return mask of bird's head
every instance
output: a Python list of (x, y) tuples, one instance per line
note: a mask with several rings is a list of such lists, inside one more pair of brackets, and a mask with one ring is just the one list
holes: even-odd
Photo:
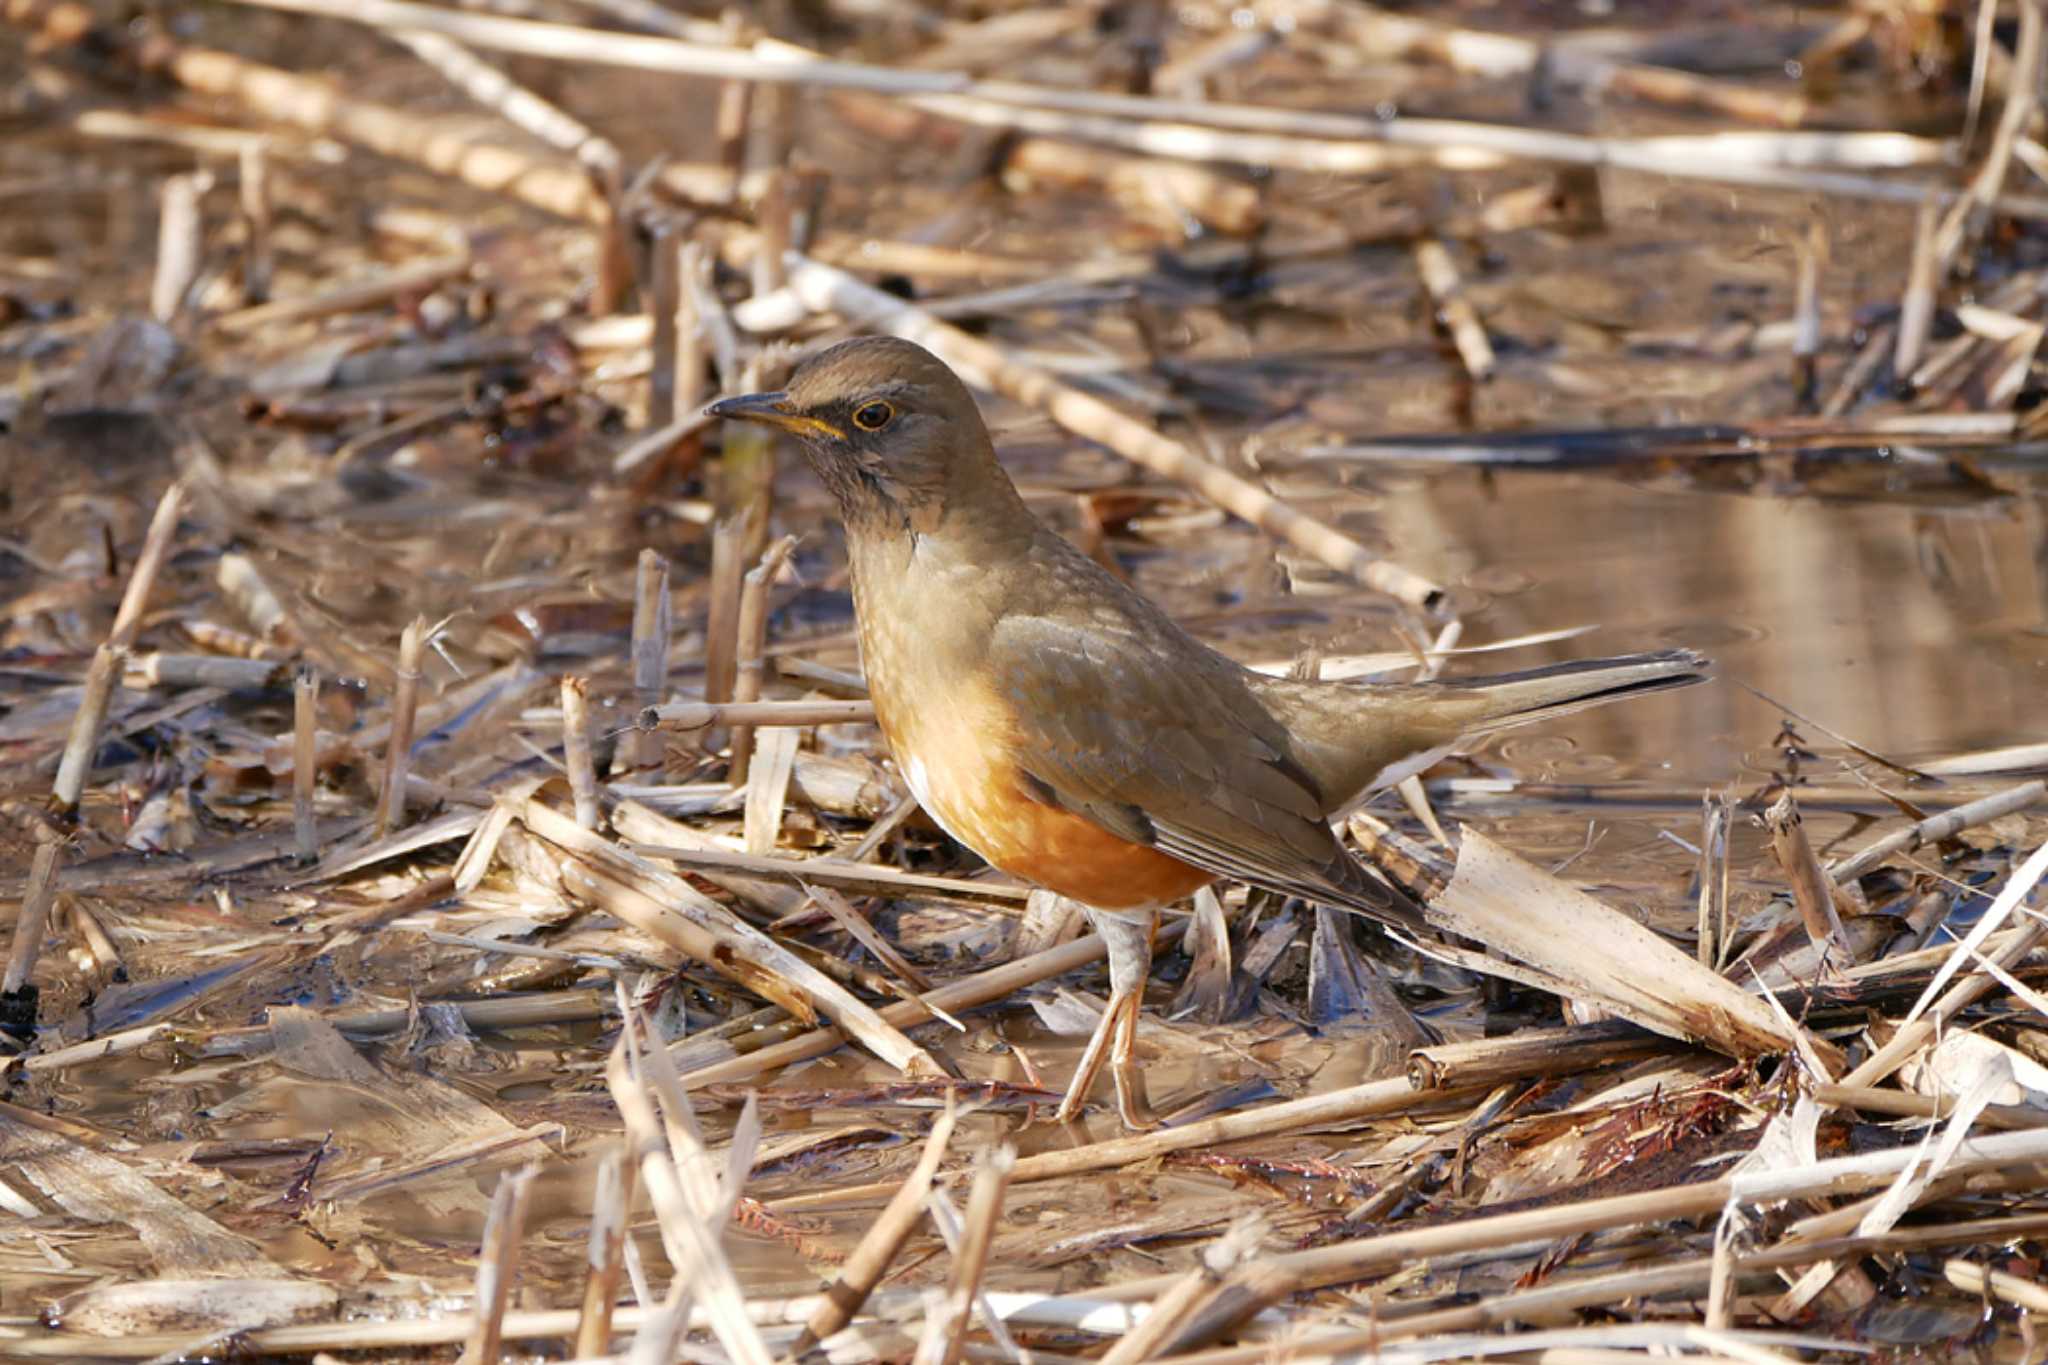
[(812, 467), (835, 496), (848, 523), (857, 526), (877, 518), (922, 527), (936, 522), (951, 506), (976, 500), (992, 485), (1008, 491), (1008, 481), (996, 463), (983, 420), (968, 389), (942, 361), (915, 343), (888, 337), (864, 337), (834, 345), (801, 362), (784, 390), (721, 399), (706, 408), (709, 416), (767, 424), (797, 436)]

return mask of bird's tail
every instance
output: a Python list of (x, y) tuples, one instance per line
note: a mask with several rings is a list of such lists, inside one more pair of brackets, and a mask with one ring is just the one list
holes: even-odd
[(1476, 702), (1463, 722), (1466, 735), (1483, 734), (1568, 714), (1619, 699), (1706, 682), (1710, 660), (1693, 650), (1678, 649), (1556, 664), (1518, 672), (1432, 684), (1446, 694), (1466, 693)]

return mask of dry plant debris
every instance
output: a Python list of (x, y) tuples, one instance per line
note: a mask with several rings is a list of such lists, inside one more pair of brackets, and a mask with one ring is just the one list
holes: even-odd
[[(0, 0), (0, 762), (1, 766), (0, 1358), (759, 1361), (1526, 1359), (1772, 1361), (1943, 1349), (2033, 1359), (2048, 1225), (2048, 956), (2038, 691), (2044, 302), (2043, 1), (1646, 10), (1623, 27), (1520, 2), (1401, 13), (1359, 0), (999, 7), (286, 0), (207, 6)], [(1044, 1122), (1099, 1010), (1101, 946), (1068, 905), (985, 873), (923, 820), (874, 733), (826, 502), (762, 434), (704, 418), (712, 394), (771, 386), (803, 349), (866, 329), (916, 337), (975, 380), (1033, 502), (1083, 546), (1237, 656), (1329, 677), (1420, 676), (1608, 625), (1706, 649), (1802, 706), (1727, 686), (1446, 761), (1345, 827), (1442, 932), (1410, 942), (1227, 885), (1169, 919), (1140, 1045), (1172, 1114), (1155, 1133)]]

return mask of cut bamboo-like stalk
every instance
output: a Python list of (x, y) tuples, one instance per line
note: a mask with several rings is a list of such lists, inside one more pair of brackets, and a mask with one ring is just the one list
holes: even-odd
[(161, 189), (157, 258), (151, 293), (151, 314), (158, 322), (172, 323), (183, 309), (187, 294), (198, 277), (204, 250), (200, 202), (211, 178), (201, 173), (168, 176)]
[(682, 241), (675, 247), (677, 287), (672, 314), (675, 339), (670, 383), (673, 396), (673, 412), (680, 418), (696, 417), (705, 400), (705, 350), (698, 301), (708, 263), (703, 247), (696, 242)]
[(422, 616), (407, 626), (401, 637), (382, 785), (373, 820), (373, 828), (378, 838), (405, 822), (407, 781), (421, 678), (421, 658), (429, 626)]
[(1409, 1055), (1407, 1076), (1417, 1090), (1487, 1086), (1546, 1075), (1576, 1075), (1604, 1065), (1671, 1050), (1669, 1042), (1632, 1024), (1614, 1019), (1591, 1024), (1557, 1029), (1523, 1030), (1509, 1036), (1433, 1045), (1413, 1050)]
[(502, 1322), (517, 1268), (519, 1248), (523, 1239), (532, 1184), (540, 1168), (530, 1165), (503, 1177), (494, 1193), (485, 1225), (476, 1276), (475, 1321), (461, 1359), (463, 1365), (495, 1365), (501, 1358)]
[[(644, 708), (658, 705), (666, 685), (667, 655), (673, 632), (668, 561), (657, 552), (647, 548), (641, 552), (637, 565), (632, 633), (632, 671), (636, 705)], [(659, 769), (665, 750), (660, 735), (638, 730), (622, 738), (613, 765), (614, 774), (629, 769)]]
[(779, 166), (768, 171), (762, 193), (755, 207), (755, 218), (760, 234), (760, 244), (753, 258), (753, 289), (756, 296), (773, 294), (785, 285), (785, 273), (782, 256), (791, 247), (791, 217), (793, 210), (788, 171)]
[[(37, 844), (20, 906), (14, 923), (10, 955), (4, 977), (0, 977), (0, 1019), (23, 1037), (34, 1036), (34, 1001), (32, 996), (19, 1004), (29, 983), (47, 931), (50, 912), (54, 903), (64, 844), (53, 837)], [(14, 1017), (17, 1008), (23, 1017)]]
[[(794, 549), (795, 537), (783, 537), (763, 555), (759, 564), (744, 576), (737, 623), (736, 677), (733, 696), (736, 707), (754, 703), (760, 698), (765, 679), (765, 656), (770, 594), (776, 576)], [(752, 726), (735, 722), (731, 738), (731, 755), (728, 779), (736, 786), (745, 784), (753, 750)]]
[(1803, 412), (1813, 412), (1817, 397), (1817, 377), (1816, 363), (1822, 340), (1822, 324), (1820, 290), (1821, 270), (1827, 255), (1827, 237), (1823, 224), (1816, 220), (1809, 223), (1807, 232), (1794, 243), (1797, 266), (1793, 317), (1794, 333), (1792, 346), (1794, 388), (1798, 409)]
[(53, 787), (53, 797), (59, 814), (67, 820), (75, 816), (97, 750), (100, 736), (115, 683), (121, 675), (125, 651), (116, 645), (104, 644), (96, 649), (86, 674), (81, 699), (61, 755)]
[(273, 255), (271, 241), (272, 211), (269, 168), (268, 139), (259, 137), (244, 143), (239, 150), (239, 201), (245, 234), (242, 275), (242, 297), (245, 305), (258, 305), (267, 300), (273, 268)]
[(1836, 884), (1846, 884), (1872, 870), (1894, 854), (1914, 852), (1923, 847), (1950, 839), (1963, 831), (2025, 809), (2048, 797), (2048, 781), (2036, 779), (1933, 815), (1903, 829), (1881, 837), (1828, 867), (1827, 874)]
[[(716, 162), (731, 174), (734, 196), (739, 193), (740, 177), (746, 158), (747, 131), (750, 122), (755, 83), (744, 79), (730, 79), (721, 84), (714, 122)], [(735, 49), (740, 45), (744, 27), (741, 11), (730, 7), (724, 14), (722, 22), (726, 44)]]
[(638, 728), (688, 733), (731, 726), (765, 727), (776, 726), (805, 727), (844, 724), (872, 724), (876, 720), (873, 702), (858, 700), (803, 700), (799, 701), (697, 702), (677, 702), (646, 708), (635, 718)]
[(652, 320), (648, 382), (647, 426), (658, 430), (673, 425), (679, 416), (694, 410), (678, 403), (675, 384), (678, 366), (680, 300), (689, 293), (681, 284), (678, 250), (680, 234), (674, 223), (664, 220), (653, 227), (649, 244), (651, 274), (648, 307)]
[[(741, 550), (747, 534), (738, 519), (724, 519), (713, 525), (711, 540), (711, 567), (706, 629), (705, 702), (713, 705), (732, 701), (737, 669), (739, 608), (745, 570)], [(714, 719), (705, 719), (704, 726), (722, 723)]]
[(299, 643), (299, 635), (285, 608), (252, 560), (236, 551), (221, 555), (216, 570), (216, 580), (222, 592), (259, 636), (272, 643), (289, 646)]
[(708, 1216), (715, 1195), (698, 1179), (684, 1180), (684, 1163), (678, 1162), (641, 1078), (633, 1075), (628, 1056), (628, 1036), (623, 1034), (606, 1067), (607, 1086), (624, 1119), (645, 1188), (655, 1209), (665, 1249), (675, 1267), (679, 1285), (687, 1287), (707, 1313), (710, 1326), (730, 1359), (741, 1365), (770, 1365), (772, 1356), (746, 1311), (743, 1293), (720, 1243), (721, 1230)]
[(1727, 920), (1729, 877), (1728, 837), (1733, 808), (1732, 797), (1725, 795), (1704, 797), (1701, 843), (1697, 874), (1699, 882), (1697, 933), (1697, 957), (1703, 967), (1719, 972), (1728, 943)]
[(183, 484), (174, 481), (166, 490), (159, 501), (131, 571), (129, 580), (109, 634), (108, 644), (125, 649), (132, 646), (142, 623), (142, 616), (161, 570), (168, 556), (183, 505)]
[(1445, 245), (1433, 236), (1417, 240), (1412, 250), (1418, 272), (1435, 308), (1437, 318), (1446, 331), (1471, 378), (1478, 383), (1489, 379), (1496, 365), (1495, 354), (1477, 311), (1465, 292), (1459, 270)]
[(408, 295), (420, 294), (467, 274), (474, 263), (465, 251), (431, 257), (375, 272), (355, 282), (339, 285), (313, 294), (275, 300), (214, 318), (211, 324), (214, 330), (239, 333), (286, 321), (299, 321), (359, 311)]
[(624, 1148), (608, 1147), (599, 1160), (593, 1201), (583, 1302), (571, 1350), (579, 1358), (605, 1355), (612, 1332), (613, 1311), (624, 1266), (624, 1242), (636, 1185), (634, 1164), (626, 1159)]
[(849, 1323), (884, 1275), (921, 1217), (954, 1126), (954, 1114), (950, 1106), (936, 1119), (916, 1165), (895, 1190), (878, 1216), (871, 1222), (788, 1355), (792, 1359), (799, 1359), (813, 1345), (837, 1332)]
[(975, 1305), (978, 1299), (1004, 1197), (1016, 1160), (1016, 1150), (1006, 1142), (984, 1153), (975, 1171), (965, 1215), (961, 1243), (954, 1257), (944, 1302), (946, 1344), (939, 1365), (958, 1365)]
[(596, 829), (599, 817), (599, 805), (588, 710), (588, 688), (586, 679), (565, 674), (560, 683), (565, 766), (573, 799), (576, 823), (586, 829)]
[(317, 709), (320, 686), (319, 674), (311, 664), (300, 666), (295, 677), (294, 692), (293, 808), (295, 845), (301, 863), (316, 862), (320, 852), (315, 807), (315, 791), (318, 773), (317, 738)]
[(1835, 891), (1807, 837), (1792, 793), (1788, 788), (1760, 818), (1771, 836), (1772, 848), (1788, 880), (1811, 943), (1824, 952), (1835, 967), (1853, 965), (1853, 953), (1834, 900)]
[(1938, 204), (1930, 197), (1919, 209), (1906, 286), (1902, 296), (1893, 354), (1893, 372), (1899, 383), (1908, 382), (1919, 367), (1934, 316), (1941, 266), (1935, 239), (1940, 214)]

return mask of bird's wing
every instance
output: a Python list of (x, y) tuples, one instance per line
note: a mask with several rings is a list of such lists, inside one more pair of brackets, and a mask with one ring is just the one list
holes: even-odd
[(1015, 727), (1017, 760), (1033, 797), (1083, 817), (1119, 838), (1145, 845), (1214, 874), (1364, 914), (1410, 930), (1421, 928), (1421, 916), (1406, 898), (1369, 875), (1337, 842), (1323, 816), (1324, 801), (1308, 774), (1287, 753), (1287, 733), (1245, 688), (1232, 664), (1185, 639), (1161, 639), (1157, 623), (1129, 621), (1105, 613), (1083, 623), (1034, 615), (1010, 616), (997, 624), (991, 644), (990, 674)]

